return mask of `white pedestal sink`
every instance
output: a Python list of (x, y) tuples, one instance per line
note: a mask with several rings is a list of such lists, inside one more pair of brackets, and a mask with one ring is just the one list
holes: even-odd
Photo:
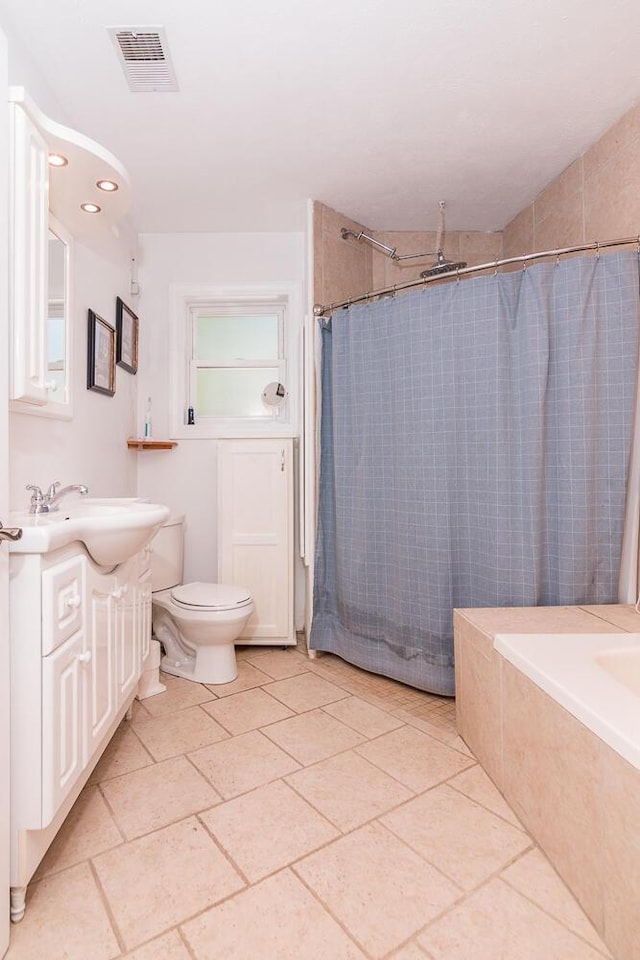
[(144, 547), (168, 518), (170, 512), (167, 506), (148, 502), (135, 498), (84, 498), (74, 503), (64, 505), (57, 511), (35, 515), (17, 512), (10, 513), (10, 523), (23, 529), (22, 538), (9, 546), (12, 553), (48, 553), (75, 541), (81, 542), (95, 563), (105, 567), (111, 567), (124, 562)]

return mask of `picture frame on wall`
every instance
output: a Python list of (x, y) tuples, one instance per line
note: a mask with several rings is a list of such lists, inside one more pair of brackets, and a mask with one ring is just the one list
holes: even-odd
[(87, 376), (87, 389), (112, 397), (115, 393), (115, 380), (116, 332), (114, 328), (92, 310), (88, 309), (88, 353)]
[(132, 374), (136, 374), (138, 366), (138, 333), (139, 321), (137, 316), (124, 302), (121, 298), (117, 296), (116, 303), (116, 364)]

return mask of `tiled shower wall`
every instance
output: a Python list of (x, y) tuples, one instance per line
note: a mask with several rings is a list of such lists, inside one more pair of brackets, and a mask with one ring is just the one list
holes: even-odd
[[(640, 234), (640, 109), (640, 104), (630, 110), (581, 156), (572, 163), (507, 225), (502, 233), (446, 232), (442, 244), (447, 259), (473, 265), (534, 252)], [(354, 222), (323, 204), (314, 202), (314, 268), (315, 302), (325, 304), (413, 279), (432, 262), (436, 243), (435, 232), (376, 231)], [(360, 241), (342, 239), (340, 233), (342, 225), (356, 232), (363, 230), (402, 254), (426, 251), (426, 258), (399, 264)]]
[[(417, 278), (420, 272), (435, 262), (436, 232), (374, 231), (365, 225), (358, 224), (322, 203), (314, 202), (314, 298), (316, 303), (327, 304)], [(502, 233), (460, 232), (446, 232), (442, 244), (446, 258), (456, 262), (463, 260), (470, 265), (494, 261), (503, 256)], [(357, 233), (363, 230), (387, 246), (396, 248), (399, 255), (426, 252), (423, 258), (397, 263), (381, 252), (376, 252), (368, 243), (350, 238), (343, 240), (340, 231), (343, 226)]]
[(521, 211), (504, 229), (504, 256), (508, 257), (584, 243), (627, 237), (637, 237), (640, 232), (640, 105), (632, 108), (580, 157), (571, 164), (536, 198)]

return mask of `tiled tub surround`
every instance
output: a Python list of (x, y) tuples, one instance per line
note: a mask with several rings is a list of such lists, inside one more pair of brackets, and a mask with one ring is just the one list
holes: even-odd
[[(567, 634), (567, 646), (575, 645), (577, 634), (599, 635), (610, 638), (614, 647), (634, 646), (635, 638), (625, 639), (625, 634), (637, 633), (640, 619), (631, 606), (457, 611), (455, 616), (457, 705), (458, 731), (527, 829), (568, 885), (617, 960), (640, 960), (640, 770), (499, 653), (493, 641), (499, 635), (536, 634), (556, 635), (558, 645)], [(575, 661), (576, 681), (583, 683), (592, 666)], [(631, 693), (621, 687), (616, 708), (627, 703)], [(581, 714), (586, 722), (591, 708), (588, 703)], [(593, 644), (585, 637), (585, 649)]]
[(457, 735), (453, 702), (365, 673), (329, 655), (310, 661), (300, 650), (239, 650), (239, 680), (215, 689), (167, 676), (167, 692), (137, 704), (134, 720), (121, 726), (30, 886), (26, 917), (13, 931), (8, 960), (116, 960), (365, 960), (602, 960), (610, 955), (571, 895)]

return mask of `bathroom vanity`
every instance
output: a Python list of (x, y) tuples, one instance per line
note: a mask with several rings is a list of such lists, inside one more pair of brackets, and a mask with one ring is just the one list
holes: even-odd
[(24, 914), (26, 886), (106, 746), (134, 699), (151, 638), (151, 589), (148, 545), (112, 569), (97, 565), (80, 542), (76, 541), (46, 553), (13, 553), (10, 560), (11, 657), (11, 919), (16, 922)]

